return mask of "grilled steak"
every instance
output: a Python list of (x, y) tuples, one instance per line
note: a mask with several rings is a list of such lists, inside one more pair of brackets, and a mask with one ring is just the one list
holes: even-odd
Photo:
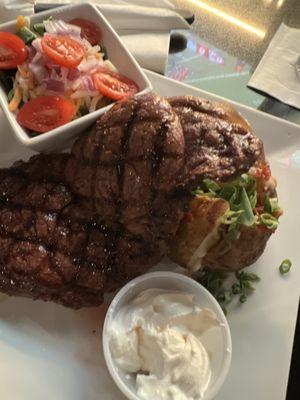
[(37, 155), (27, 162), (19, 162), (8, 169), (0, 170), (0, 290), (9, 294), (54, 301), (73, 308), (98, 305), (102, 302), (103, 294), (118, 287), (155, 264), (167, 253), (169, 245), (179, 226), (183, 210), (189, 198), (190, 186), (197, 184), (205, 177), (229, 179), (246, 170), (260, 157), (261, 143), (250, 131), (238, 124), (232, 124), (209, 103), (190, 98), (173, 98), (168, 101), (151, 94), (118, 103), (98, 120), (93, 129), (80, 137), (73, 146), (71, 154), (49, 155)]
[(264, 159), (264, 153), (262, 141), (254, 135), (249, 127), (236, 111), (223, 104), (215, 104), (203, 99), (190, 96), (170, 97), (168, 100), (179, 117), (184, 131), (186, 160), (185, 164), (184, 175), (181, 179), (185, 185), (196, 186), (205, 178), (222, 181), (229, 181), (242, 173), (247, 171), (259, 160)]

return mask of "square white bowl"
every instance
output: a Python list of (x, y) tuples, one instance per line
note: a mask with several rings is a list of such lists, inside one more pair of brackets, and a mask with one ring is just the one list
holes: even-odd
[[(109, 60), (113, 63), (121, 74), (130, 78), (136, 82), (140, 89), (137, 95), (145, 94), (153, 89), (150, 82), (136, 61), (123, 44), (117, 34), (103, 15), (99, 12), (97, 8), (89, 3), (61, 7), (33, 15), (30, 18), (33, 24), (41, 22), (51, 16), (57, 19), (61, 19), (67, 22), (74, 18), (80, 17), (91, 21), (98, 25), (102, 31), (102, 43), (106, 48)], [(90, 126), (96, 121), (98, 117), (112, 107), (113, 103), (50, 131), (34, 137), (29, 137), (25, 130), (19, 125), (13, 113), (8, 110), (7, 94), (0, 83), (0, 104), (9, 123), (18, 140), (25, 146), (40, 152), (51, 152), (55, 150), (63, 149), (70, 145), (76, 136)], [(12, 33), (16, 33), (16, 20), (0, 25), (0, 31), (7, 31)]]

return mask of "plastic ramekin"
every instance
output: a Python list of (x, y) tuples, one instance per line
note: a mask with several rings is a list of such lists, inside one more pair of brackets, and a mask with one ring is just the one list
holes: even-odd
[(135, 374), (130, 374), (126, 373), (117, 367), (111, 355), (109, 344), (109, 332), (111, 324), (113, 320), (120, 308), (145, 290), (152, 288), (158, 288), (162, 289), (184, 291), (195, 295), (195, 301), (200, 307), (212, 310), (216, 315), (220, 323), (220, 327), (208, 330), (203, 336), (203, 343), (211, 356), (211, 360), (212, 376), (208, 387), (205, 393), (203, 400), (210, 400), (214, 398), (219, 391), (225, 380), (228, 373), (231, 361), (232, 346), (230, 330), (225, 316), (221, 308), (215, 298), (201, 285), (196, 281), (184, 275), (172, 272), (154, 272), (143, 275), (131, 281), (122, 288), (116, 295), (112, 301), (106, 315), (103, 330), (103, 347), (105, 360), (110, 373), (117, 386), (126, 397), (131, 400), (141, 400), (136, 391), (136, 383)]

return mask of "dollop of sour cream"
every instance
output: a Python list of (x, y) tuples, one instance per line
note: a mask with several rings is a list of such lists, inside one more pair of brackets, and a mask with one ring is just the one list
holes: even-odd
[(195, 302), (194, 295), (183, 292), (158, 289), (148, 289), (120, 309), (113, 321), (109, 333), (109, 343), (111, 353), (118, 367), (127, 373), (136, 373), (136, 383), (137, 393), (142, 399), (171, 400), (194, 400), (203, 398), (204, 393), (209, 384), (211, 376), (210, 360), (209, 355), (201, 341), (202, 334), (209, 329), (221, 325), (216, 316), (211, 310), (200, 308)]

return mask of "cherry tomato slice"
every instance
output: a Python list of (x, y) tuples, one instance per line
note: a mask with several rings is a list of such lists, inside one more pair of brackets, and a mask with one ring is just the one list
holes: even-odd
[(138, 92), (139, 88), (134, 81), (124, 76), (106, 69), (97, 71), (93, 74), (93, 78), (94, 84), (99, 92), (105, 96), (111, 99), (116, 100), (121, 100), (129, 97), (133, 95)]
[(89, 41), (91, 45), (101, 44), (100, 43), (102, 38), (102, 34), (101, 30), (97, 25), (92, 22), (82, 18), (74, 18), (76, 19), (72, 19), (69, 23), (80, 27), (81, 29), (81, 36)]
[(266, 180), (264, 181), (268, 181), (269, 180), (271, 176), (271, 172), (270, 168), (268, 164), (265, 164), (262, 168), (262, 178)]
[(28, 51), (24, 43), (18, 36), (8, 32), (0, 32), (0, 69), (6, 69), (15, 68), (26, 60), (28, 56)]
[(44, 35), (41, 41), (42, 49), (51, 60), (57, 64), (64, 67), (68, 68), (72, 68), (77, 66), (81, 61), (86, 51), (84, 46), (75, 40), (66, 36), (48, 35)]
[(75, 109), (72, 103), (64, 97), (56, 96), (42, 96), (35, 99), (28, 101), (19, 111), (17, 115), (17, 120), (22, 126), (37, 132), (46, 132), (71, 121), (74, 115)]

